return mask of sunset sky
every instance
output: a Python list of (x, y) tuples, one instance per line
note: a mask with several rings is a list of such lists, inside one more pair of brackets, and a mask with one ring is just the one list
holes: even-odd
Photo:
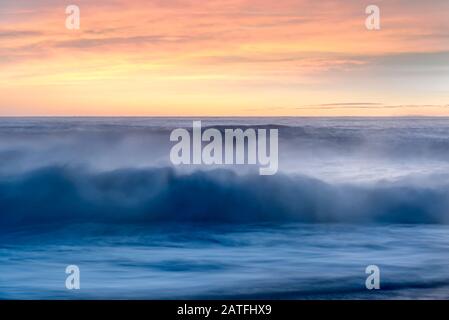
[[(382, 1), (340, 0), (119, 0), (112, 1), (95, 0), (0, 0), (0, 116), (45, 115), (214, 116), (330, 116), (449, 115), (449, 0), (386, 0)], [(370, 31), (365, 28), (365, 7), (373, 3), (380, 7), (381, 30)], [(81, 30), (70, 30), (65, 27), (65, 7), (72, 4), (79, 5), (81, 12)]]

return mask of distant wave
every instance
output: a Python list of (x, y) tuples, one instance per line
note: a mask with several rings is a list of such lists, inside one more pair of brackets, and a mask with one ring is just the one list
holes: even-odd
[(20, 175), (0, 178), (0, 229), (46, 225), (62, 225), (71, 223), (143, 224), (168, 223), (226, 224), (303, 222), (310, 223), (334, 223), (338, 222), (359, 223), (424, 223), (445, 224), (449, 222), (449, 186), (425, 187), (407, 184), (385, 182), (368, 186), (328, 184), (308, 177), (279, 175), (268, 177), (248, 174), (240, 175), (226, 170), (202, 171), (181, 174), (170, 168), (140, 169), (126, 169), (102, 173), (94, 173), (79, 168), (54, 166)]
[[(363, 176), (372, 172), (379, 178), (393, 176), (401, 176), (410, 172), (449, 172), (449, 118), (363, 118), (357, 119), (347, 118), (320, 118), (316, 119), (300, 118), (209, 118), (202, 121), (203, 129), (214, 127), (222, 131), (228, 128), (279, 128), (279, 171), (286, 173), (291, 172), (313, 176), (328, 181), (351, 178), (359, 173)], [(182, 127), (191, 129), (193, 118), (0, 118), (0, 174), (17, 174), (57, 165), (84, 166), (94, 171), (107, 171), (129, 168), (162, 167), (171, 165), (169, 158), (170, 150), (174, 143), (169, 140), (171, 129)], [(234, 167), (233, 170), (241, 172), (247, 169)]]

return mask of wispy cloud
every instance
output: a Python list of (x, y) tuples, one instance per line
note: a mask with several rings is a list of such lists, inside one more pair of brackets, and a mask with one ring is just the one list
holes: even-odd
[(81, 31), (65, 30), (65, 4), (55, 0), (3, 0), (0, 6), (0, 63), (2, 70), (0, 93), (4, 98), (0, 104), (0, 114), (12, 105), (23, 113), (44, 114), (58, 111), (61, 104), (72, 104), (71, 113), (89, 113), (93, 103), (100, 114), (159, 114), (161, 107), (169, 114), (240, 114), (244, 109), (271, 115), (285, 112), (363, 114), (370, 112), (393, 112), (426, 106), (427, 113), (445, 113), (447, 97), (443, 85), (449, 81), (448, 0), (433, 0), (429, 2), (403, 0), (380, 2), (382, 27), (380, 31), (370, 32), (364, 27), (366, 2), (358, 0), (286, 0), (282, 1), (266, 0), (154, 0), (76, 1), (81, 9)]

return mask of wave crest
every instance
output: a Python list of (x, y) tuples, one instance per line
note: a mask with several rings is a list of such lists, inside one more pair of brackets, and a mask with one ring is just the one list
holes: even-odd
[(291, 176), (279, 175), (267, 177), (255, 175), (240, 175), (227, 170), (203, 171), (181, 174), (169, 168), (121, 170), (103, 173), (93, 173), (81, 169), (58, 167), (51, 167), (18, 176), (0, 179), (0, 228), (42, 225), (57, 225), (69, 223), (143, 224), (160, 223), (204, 223), (208, 224), (233, 223), (274, 223), (295, 222), (318, 223), (344, 222), (353, 223), (379, 222), (398, 223), (431, 223), (444, 224), (448, 223), (449, 191), (448, 186), (428, 187), (405, 186), (398, 183), (385, 183), (368, 186), (330, 184), (303, 176)]

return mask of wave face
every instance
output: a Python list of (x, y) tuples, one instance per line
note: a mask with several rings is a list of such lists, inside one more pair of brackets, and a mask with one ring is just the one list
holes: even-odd
[(403, 182), (386, 183), (364, 186), (329, 184), (319, 180), (302, 176), (277, 175), (273, 177), (266, 177), (253, 174), (240, 175), (228, 170), (218, 170), (205, 172), (179, 173), (170, 168), (122, 170), (103, 173), (91, 173), (79, 168), (50, 167), (17, 176), (0, 179), (0, 228), (46, 224), (59, 225), (70, 223), (120, 223), (133, 224), (178, 223), (182, 222), (211, 224), (236, 223), (272, 223), (295, 222), (320, 223), (340, 222), (357, 223), (377, 222), (388, 223), (427, 223), (446, 224), (449, 220), (449, 185), (440, 185), (436, 188), (417, 186)]

